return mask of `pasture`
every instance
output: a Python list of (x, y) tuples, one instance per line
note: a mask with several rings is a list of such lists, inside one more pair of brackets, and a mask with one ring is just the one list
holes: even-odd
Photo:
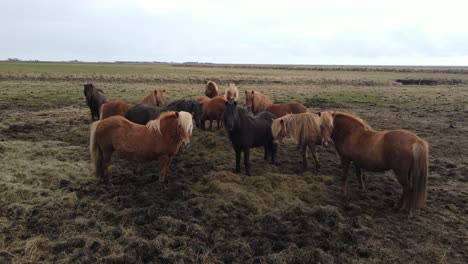
[[(296, 66), (241, 65), (237, 67), (226, 65), (31, 63), (2, 63), (0, 71), (0, 263), (136, 263), (140, 262), (189, 263), (467, 263), (468, 256), (468, 68)], [(222, 94), (228, 82), (237, 80), (240, 91), (240, 105), (245, 104), (245, 90), (255, 90), (267, 95), (276, 102), (299, 101), (312, 111), (335, 110), (357, 113), (375, 129), (409, 129), (430, 144), (428, 207), (410, 217), (395, 210), (402, 189), (392, 173), (364, 173), (366, 192), (359, 191), (356, 177), (350, 172), (347, 199), (340, 192), (340, 165), (333, 146), (318, 146), (321, 170), (316, 172), (311, 159), (307, 171), (301, 171), (301, 154), (294, 143), (288, 142), (278, 147), (278, 167), (263, 161), (263, 147), (251, 151), (252, 177), (234, 173), (234, 152), (224, 129), (211, 131), (194, 130), (191, 147), (176, 157), (171, 166), (169, 187), (164, 191), (151, 175), (158, 174), (158, 162), (146, 164), (138, 171), (135, 163), (113, 158), (110, 184), (97, 184), (88, 151), (90, 115), (83, 93), (83, 83), (90, 82), (104, 90), (108, 98), (134, 103), (157, 86), (166, 89), (166, 102), (183, 98), (194, 98), (203, 94), (205, 79), (216, 80)], [(397, 84), (394, 80), (406, 78), (448, 80), (460, 80), (458, 85), (443, 84), (434, 86)]]

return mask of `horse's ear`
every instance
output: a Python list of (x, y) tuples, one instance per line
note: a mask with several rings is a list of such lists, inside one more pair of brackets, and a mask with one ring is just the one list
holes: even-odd
[(234, 103), (234, 106), (237, 106), (237, 101), (234, 101), (233, 105)]
[(179, 112), (175, 112), (176, 119), (177, 118), (179, 117)]
[(154, 94), (157, 94), (159, 92), (156, 90), (154, 90)]
[(208, 82), (208, 80), (204, 80), (204, 83), (207, 84)]
[(280, 119), (280, 124), (283, 125), (284, 124), (284, 120), (282, 119)]
[(254, 94), (254, 90), (252, 90), (252, 94)]
[(317, 115), (320, 116), (321, 116), (321, 112), (318, 112)]
[(163, 89), (163, 93), (167, 92), (165, 91), (167, 90)]
[(245, 90), (245, 94), (249, 93), (247, 92), (249, 91)]

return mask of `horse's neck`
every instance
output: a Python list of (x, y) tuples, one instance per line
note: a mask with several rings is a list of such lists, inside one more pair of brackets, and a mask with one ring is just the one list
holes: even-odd
[[(360, 122), (349, 117), (341, 117), (341, 120), (337, 120), (337, 122), (334, 122), (334, 131), (339, 131), (338, 133), (343, 137), (353, 134), (359, 134), (369, 130), (369, 129), (362, 125)], [(336, 116), (335, 119), (336, 121)]]

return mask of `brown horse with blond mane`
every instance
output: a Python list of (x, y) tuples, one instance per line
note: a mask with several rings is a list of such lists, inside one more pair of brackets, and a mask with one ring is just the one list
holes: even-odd
[(162, 186), (167, 186), (168, 182), (168, 171), (172, 160), (179, 150), (180, 147), (185, 148), (189, 146), (193, 126), (191, 113), (183, 112), (168, 112), (162, 113), (158, 119), (148, 122), (146, 126), (136, 124), (128, 120), (121, 116), (114, 116), (95, 122), (91, 125), (90, 140), (90, 150), (91, 158), (95, 167), (96, 177), (107, 182), (109, 179), (108, 167), (113, 153), (115, 150), (121, 158), (141, 162), (148, 162), (154, 160), (159, 160), (160, 172), (159, 180)]
[(332, 119), (331, 114), (324, 112), (321, 116), (313, 113), (288, 114), (273, 121), (271, 128), (275, 143), (283, 143), (284, 138), (290, 138), (302, 149), (303, 169), (307, 169), (307, 147), (311, 151), (317, 171), (320, 169), (320, 165), (316, 146), (322, 144), (321, 131), (321, 126), (331, 126), (331, 123), (326, 121), (328, 119)]
[[(133, 105), (117, 100), (114, 100), (101, 105), (100, 120), (102, 120), (108, 117), (116, 115), (124, 116), (125, 114)], [(152, 105), (160, 107), (165, 105), (165, 101), (164, 98), (166, 93), (166, 89), (156, 89), (137, 102), (137, 104), (145, 104)]]
[(255, 114), (256, 114), (262, 111), (267, 111), (273, 113), (277, 117), (281, 117), (287, 114), (291, 113), (296, 114), (300, 113), (304, 113), (308, 110), (305, 106), (297, 102), (281, 104), (275, 104), (265, 95), (255, 91), (251, 90), (245, 90), (246, 101), (246, 105), (247, 109), (251, 110)]
[(321, 132), (324, 143), (333, 142), (340, 157), (343, 168), (343, 191), (346, 196), (347, 179), (347, 175), (350, 163), (353, 162), (356, 168), (356, 173), (359, 183), (359, 187), (363, 189), (362, 169), (375, 172), (381, 172), (391, 170), (394, 172), (403, 189), (403, 191), (400, 202), (400, 210), (411, 212), (413, 209), (424, 208), (426, 202), (428, 179), (428, 156), (429, 148), (427, 143), (412, 132), (405, 130), (396, 130), (378, 131), (374, 130), (364, 121), (360, 118), (351, 114), (339, 112), (332, 112), (332, 126), (323, 127)]

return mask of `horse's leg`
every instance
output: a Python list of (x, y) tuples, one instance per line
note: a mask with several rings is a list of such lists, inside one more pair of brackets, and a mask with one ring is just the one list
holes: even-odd
[(264, 160), (267, 161), (268, 161), (268, 158), (270, 154), (270, 148), (269, 143), (268, 143), (264, 145)]
[(278, 145), (272, 141), (271, 141), (269, 145), (270, 149), (271, 159), (272, 164), (277, 165), (276, 158), (277, 151)]
[(248, 148), (244, 148), (244, 162), (246, 173), (246, 175), (251, 176), (250, 169), (250, 148), (246, 147)]
[(159, 160), (159, 171), (160, 169), (159, 176), (159, 181), (162, 188), (165, 189), (167, 181), (167, 173), (169, 157), (165, 155), (166, 156), (161, 156)]
[(210, 119), (209, 122), (210, 124), (209, 129), (211, 132), (213, 125), (213, 119)]
[(393, 170), (398, 180), (398, 181), (401, 185), (403, 190), (402, 195), (400, 199), (399, 206), (400, 211), (406, 212), (410, 212), (411, 208), (411, 189), (409, 175), (410, 170), (409, 168), (407, 169), (395, 169)]
[(165, 177), (166, 181), (166, 187), (169, 183), (169, 176), (170, 178), (169, 172), (170, 166), (173, 159), (173, 156), (169, 156), (169, 160), (167, 162), (166, 173)]
[(110, 178), (110, 175), (108, 167), (110, 166), (110, 161), (112, 153), (113, 152), (109, 152), (103, 151), (102, 154), (102, 163), (101, 170), (102, 168), (101, 175), (103, 175), (103, 181), (104, 183), (108, 183)]
[(344, 195), (346, 196), (347, 188), (347, 176), (350, 164), (350, 161), (344, 158), (341, 158), (341, 163), (343, 168), (342, 179), (343, 183), (342, 184), (342, 190)]
[(354, 163), (356, 171), (356, 175), (359, 183), (359, 189), (360, 189), (365, 191), (366, 189), (363, 182), (362, 171), (362, 170), (359, 166)]
[(302, 163), (303, 170), (305, 170), (307, 167), (307, 146), (308, 145), (304, 144), (300, 147), (302, 147), (302, 152), (301, 150), (303, 160)]
[(239, 148), (235, 148), (236, 162), (235, 173), (240, 173), (240, 167), (241, 151), (243, 151)]
[(318, 172), (320, 169), (320, 163), (318, 158), (317, 147), (315, 144), (316, 143), (311, 142), (309, 145), (309, 148), (311, 152), (315, 163), (316, 169)]

